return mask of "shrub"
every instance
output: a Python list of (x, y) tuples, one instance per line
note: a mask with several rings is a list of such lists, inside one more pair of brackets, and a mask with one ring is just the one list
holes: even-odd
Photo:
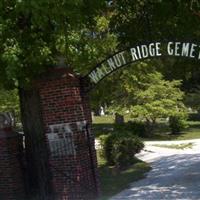
[(122, 124), (115, 124), (115, 130), (119, 131), (119, 130), (124, 132), (124, 131), (128, 132), (127, 131), (133, 134), (134, 135), (138, 135), (136, 136), (142, 137), (146, 136), (146, 131), (145, 124), (143, 122), (135, 121), (128, 121), (128, 123)]
[(141, 137), (146, 136), (146, 131), (145, 124), (143, 122), (135, 121), (130, 121), (128, 123), (127, 122), (128, 130), (132, 131), (134, 134), (135, 135), (139, 136)]
[(134, 159), (135, 154), (140, 152), (144, 146), (143, 142), (136, 136), (132, 136), (134, 135), (128, 133), (126, 134), (120, 134), (115, 132), (106, 136), (101, 137), (100, 142), (101, 142), (102, 150), (102, 154), (106, 160), (108, 165), (116, 166), (122, 168), (129, 166), (129, 165), (134, 163), (135, 159), (135, 157)]
[(113, 160), (111, 152), (112, 152), (112, 146), (113, 148), (115, 138), (117, 135), (116, 133), (112, 133), (111, 135), (111, 133), (107, 135), (103, 135), (99, 137), (100, 143), (101, 148), (100, 155), (104, 157), (108, 165), (114, 165), (114, 160)]
[(186, 120), (186, 119), (176, 116), (171, 116), (169, 119), (169, 126), (171, 130), (171, 133), (174, 134), (179, 134), (183, 129), (187, 127)]
[(190, 113), (188, 116), (188, 120), (191, 121), (200, 121), (200, 113)]

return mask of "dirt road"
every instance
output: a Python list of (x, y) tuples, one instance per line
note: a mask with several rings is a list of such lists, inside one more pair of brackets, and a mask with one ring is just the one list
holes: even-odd
[[(188, 140), (186, 141), (180, 141), (150, 142), (146, 142), (144, 151), (137, 155), (139, 158), (151, 163), (152, 169), (148, 174), (146, 178), (134, 183), (130, 185), (130, 188), (123, 191), (117, 195), (110, 199), (113, 200), (180, 200), (200, 200), (200, 140)], [(173, 144), (181, 144), (183, 143), (191, 143), (193, 144), (192, 148), (188, 149), (181, 150), (165, 148), (157, 147), (153, 145), (160, 144), (170, 145)]]

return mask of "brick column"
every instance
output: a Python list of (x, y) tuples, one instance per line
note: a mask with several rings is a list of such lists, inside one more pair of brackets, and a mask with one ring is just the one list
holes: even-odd
[(90, 130), (91, 124), (91, 114), (87, 94), (85, 94), (80, 83), (80, 79), (71, 72), (65, 69), (57, 69), (44, 76), (41, 80), (37, 81), (37, 86), (39, 90), (42, 112), (42, 116), (45, 129), (46, 140), (49, 146), (50, 160), (50, 169), (52, 173), (52, 183), (56, 196), (56, 200), (91, 200), (96, 198), (98, 194), (98, 186), (97, 171), (96, 154), (94, 146), (94, 138)]
[(0, 199), (3, 200), (20, 200), (24, 199), (24, 181), (22, 172), (22, 168), (20, 160), (22, 155), (22, 139), (18, 133), (13, 132), (11, 128), (7, 127), (8, 117), (6, 114), (0, 114)]

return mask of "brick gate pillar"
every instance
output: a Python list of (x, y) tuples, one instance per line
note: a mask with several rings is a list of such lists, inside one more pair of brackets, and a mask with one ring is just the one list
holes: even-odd
[(52, 183), (56, 196), (56, 200), (88, 200), (95, 199), (98, 195), (98, 188), (97, 169), (96, 154), (94, 144), (94, 138), (90, 130), (91, 126), (91, 114), (87, 94), (84, 93), (82, 86), (80, 83), (80, 79), (67, 69), (55, 69), (55, 70), (44, 76), (41, 80), (37, 81), (37, 85), (39, 92), (41, 104), (43, 123), (45, 128), (46, 142), (48, 143), (50, 156), (50, 170), (52, 174)]
[(21, 163), (22, 151), (22, 139), (19, 134), (13, 131), (9, 123), (10, 117), (6, 114), (0, 113), (0, 199), (3, 200), (20, 200), (24, 199), (25, 192), (24, 191), (24, 183), (22, 167)]

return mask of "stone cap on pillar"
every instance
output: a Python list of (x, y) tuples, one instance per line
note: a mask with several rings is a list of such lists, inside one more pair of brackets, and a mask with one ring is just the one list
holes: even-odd
[[(33, 81), (32, 87), (33, 86), (38, 89), (39, 88), (40, 88), (44, 85), (51, 83), (53, 81), (55, 84), (62, 80), (64, 80), (66, 85), (67, 84), (70, 87), (80, 87), (81, 83), (82, 84), (81, 80), (81, 76), (73, 71), (73, 69), (69, 68), (61, 68), (53, 67), (42, 73)], [(54, 82), (57, 80), (58, 80), (58, 82)]]
[[(48, 80), (60, 78), (64, 78), (68, 77), (72, 79), (76, 79), (80, 78), (80, 76), (74, 72), (72, 68), (54, 67), (56, 68), (51, 68), (47, 71), (41, 74), (38, 78), (38, 80), (44, 79), (42, 80)], [(36, 80), (37, 82), (37, 79)]]

